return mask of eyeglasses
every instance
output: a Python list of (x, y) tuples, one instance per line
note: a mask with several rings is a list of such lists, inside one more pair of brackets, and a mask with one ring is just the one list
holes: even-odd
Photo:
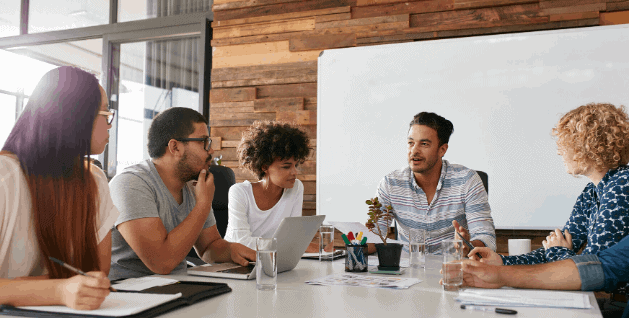
[(209, 151), (211, 147), (212, 141), (212, 139), (208, 136), (209, 137), (197, 138), (179, 138), (174, 140), (181, 141), (203, 141), (204, 143), (204, 149), (207, 151)]
[(106, 116), (107, 118), (107, 123), (110, 124), (112, 123), (115, 116), (115, 110), (113, 109), (108, 110), (110, 111), (99, 111), (98, 114), (101, 115)]

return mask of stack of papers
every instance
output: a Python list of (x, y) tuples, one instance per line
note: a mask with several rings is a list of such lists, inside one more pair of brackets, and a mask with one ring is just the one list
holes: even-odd
[(112, 285), (112, 287), (118, 290), (131, 291), (141, 291), (149, 288), (168, 285), (180, 282), (177, 280), (152, 276), (147, 276), (145, 277), (135, 278), (131, 278), (120, 281), (117, 283)]
[(377, 276), (361, 275), (346, 273), (341, 273), (339, 274), (335, 274), (312, 280), (306, 282), (307, 284), (316, 285), (324, 285), (328, 286), (333, 285), (364, 287), (388, 288), (399, 289), (406, 289), (415, 284), (421, 282), (421, 280), (413, 278), (405, 278), (393, 277)]
[(592, 308), (588, 295), (584, 293), (579, 293), (559, 291), (527, 290), (505, 288), (499, 289), (484, 289), (468, 288), (460, 291), (456, 300), (465, 305), (513, 306), (536, 307), (578, 308), (583, 309)]

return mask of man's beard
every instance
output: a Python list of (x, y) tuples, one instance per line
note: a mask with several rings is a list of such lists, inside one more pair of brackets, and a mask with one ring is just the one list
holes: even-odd
[[(424, 173), (431, 170), (436, 164), (438, 160), (438, 158), (435, 158), (435, 160), (431, 162), (430, 162), (426, 159), (425, 158), (426, 168), (422, 168), (415, 170), (411, 170), (415, 173)], [(410, 161), (409, 164), (410, 166)]]
[[(198, 180), (199, 174), (200, 176), (200, 171), (196, 171), (189, 165), (187, 153), (184, 152), (182, 159), (177, 163), (176, 170), (177, 174), (181, 181), (185, 183), (192, 180)], [(212, 157), (210, 154), (206, 160), (206, 165), (211, 161)]]

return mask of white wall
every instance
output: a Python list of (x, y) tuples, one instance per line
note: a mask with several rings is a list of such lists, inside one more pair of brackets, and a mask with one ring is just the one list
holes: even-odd
[(366, 221), (366, 199), (374, 196), (380, 179), (391, 171), (406, 166), (406, 134), (413, 115), (422, 111), (435, 112), (454, 122), (454, 130), (445, 159), (478, 170), (486, 171), (489, 176), (489, 199), (496, 228), (548, 228), (561, 227), (567, 219), (577, 197), (589, 180), (585, 178), (576, 178), (566, 173), (550, 132), (560, 117), (569, 110), (590, 102), (607, 102), (629, 105), (629, 82), (627, 54), (629, 47), (629, 27), (613, 26), (432, 41), (332, 50), (326, 50), (319, 59), (317, 162), (317, 214), (326, 214), (331, 221)]

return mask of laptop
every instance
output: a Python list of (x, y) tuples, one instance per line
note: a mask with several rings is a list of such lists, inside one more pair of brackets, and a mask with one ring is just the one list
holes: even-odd
[[(277, 269), (278, 273), (291, 270), (296, 266), (325, 218), (325, 214), (316, 216), (287, 217), (283, 219), (273, 236), (277, 239)], [(187, 273), (190, 275), (205, 276), (223, 278), (244, 279), (246, 280), (255, 279), (255, 263), (250, 262), (249, 266), (243, 266), (233, 263), (222, 263), (206, 264), (194, 267), (188, 268)]]

